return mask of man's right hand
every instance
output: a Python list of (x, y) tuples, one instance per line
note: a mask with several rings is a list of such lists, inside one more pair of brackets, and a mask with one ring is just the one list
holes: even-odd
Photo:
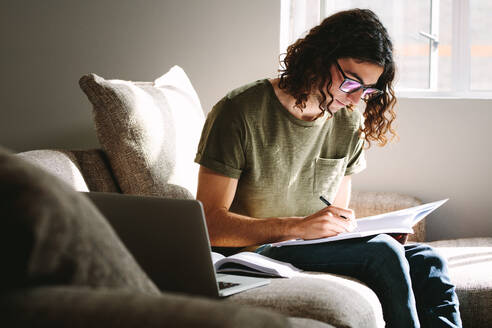
[(334, 206), (333, 205), (324, 208), (321, 210), (309, 216), (300, 219), (296, 223), (296, 228), (297, 232), (296, 235), (303, 239), (314, 239), (328, 237), (337, 235), (341, 233), (353, 231), (357, 225), (355, 218), (354, 211), (350, 209)]

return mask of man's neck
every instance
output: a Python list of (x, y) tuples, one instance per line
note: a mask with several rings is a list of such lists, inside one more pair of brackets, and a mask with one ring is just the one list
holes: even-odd
[(306, 107), (301, 110), (301, 109), (295, 106), (296, 99), (292, 96), (278, 87), (279, 79), (277, 78), (275, 79), (271, 79), (269, 80), (273, 87), (275, 94), (279, 101), (288, 112), (295, 117), (302, 120), (307, 121), (312, 121), (318, 118), (322, 113), (319, 107), (319, 103), (315, 96), (312, 95), (308, 96), (308, 100), (306, 102)]

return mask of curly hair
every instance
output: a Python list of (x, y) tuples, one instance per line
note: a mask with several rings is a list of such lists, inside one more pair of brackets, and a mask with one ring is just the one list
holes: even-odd
[(307, 35), (289, 46), (285, 57), (281, 62), (279, 88), (294, 97), (296, 101), (295, 106), (302, 111), (306, 106), (306, 102), (313, 89), (317, 88), (321, 96), (319, 107), (324, 114), (325, 110), (334, 115), (328, 108), (333, 101), (333, 95), (329, 92), (332, 82), (330, 68), (338, 58), (351, 58), (376, 64), (383, 67), (383, 72), (376, 83), (376, 87), (383, 91), (382, 95), (367, 100), (364, 112), (364, 125), (360, 130), (360, 135), (367, 143), (369, 147), (372, 140), (383, 146), (397, 134), (391, 125), (396, 117), (393, 109), (396, 102), (393, 86), (393, 82), (395, 75), (395, 64), (393, 60), (393, 46), (386, 29), (372, 10), (364, 9), (353, 9), (339, 12), (324, 19), (321, 24), (311, 29)]

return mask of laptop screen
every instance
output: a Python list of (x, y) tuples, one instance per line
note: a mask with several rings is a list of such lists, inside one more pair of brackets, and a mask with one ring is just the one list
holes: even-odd
[(218, 296), (216, 277), (211, 258), (210, 247), (202, 205), (198, 200), (190, 200), (168, 199), (156, 197), (127, 195), (112, 193), (88, 192), (87, 195), (106, 218), (124, 244), (142, 268), (162, 291), (178, 292), (208, 296)]

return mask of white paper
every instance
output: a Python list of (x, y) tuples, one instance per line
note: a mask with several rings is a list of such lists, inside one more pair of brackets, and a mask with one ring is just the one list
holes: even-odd
[(356, 238), (374, 235), (382, 233), (413, 233), (413, 226), (447, 201), (448, 199), (442, 200), (413, 207), (409, 208), (368, 217), (357, 219), (357, 228), (351, 232), (345, 233), (341, 233), (335, 236), (324, 238), (308, 240), (298, 239), (275, 243), (270, 245), (277, 247), (283, 246), (311, 244), (328, 242), (340, 240)]
[[(216, 271), (221, 273), (230, 272), (247, 272), (257, 274), (262, 274), (274, 277), (293, 277), (303, 270), (298, 269), (289, 263), (283, 262), (252, 252), (243, 252), (227, 257), (212, 251), (212, 257)], [(226, 263), (235, 263), (249, 268), (237, 268), (221, 269), (220, 267)]]

